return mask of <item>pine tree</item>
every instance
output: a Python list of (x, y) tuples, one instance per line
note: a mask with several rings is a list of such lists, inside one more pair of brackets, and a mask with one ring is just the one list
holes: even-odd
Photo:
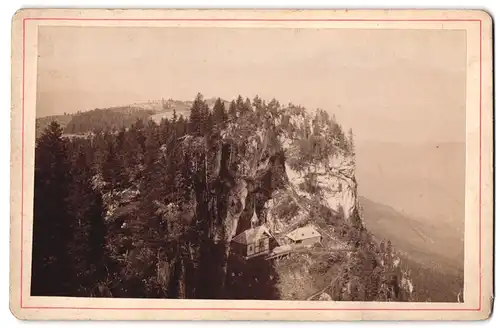
[(386, 249), (384, 240), (383, 239), (380, 243), (380, 247), (379, 248), (381, 253), (384, 254), (385, 254)]
[(175, 134), (176, 138), (179, 138), (183, 136), (188, 133), (188, 121), (181, 115), (178, 120), (175, 126)]
[(238, 112), (241, 113), (243, 111), (244, 103), (243, 97), (240, 95), (239, 94), (236, 100), (236, 104)]
[(174, 107), (171, 121), (174, 125), (177, 122), (178, 118), (175, 108)]
[(226, 111), (225, 106), (221, 99), (217, 98), (213, 108), (213, 120), (216, 125), (222, 125), (226, 123), (228, 118), (228, 115)]
[(353, 132), (351, 127), (348, 132), (348, 141), (349, 149), (350, 153), (354, 155), (355, 153), (354, 137)]
[(245, 99), (244, 108), (246, 113), (252, 112), (253, 111), (252, 106), (252, 104), (249, 98), (247, 98)]
[(126, 142), (123, 148), (114, 147), (119, 159), (117, 164), (123, 168), (122, 170), (116, 170), (124, 172), (122, 173), (120, 182), (122, 187), (128, 187), (132, 183), (136, 182), (141, 176), (145, 159), (144, 160), (146, 149), (146, 126), (142, 120), (138, 120), (132, 125), (131, 125), (126, 135)]
[(229, 109), (228, 115), (229, 119), (234, 121), (238, 116), (237, 108), (236, 103), (233, 99), (230, 104)]
[(238, 113), (238, 116), (245, 116), (252, 111), (251, 101), (247, 98), (244, 101), (243, 98), (241, 95), (239, 95), (236, 100), (236, 109)]
[(137, 119), (135, 123), (130, 127), (129, 132), (131, 137), (135, 139), (136, 143), (139, 147), (137, 150), (140, 152), (144, 152), (145, 149), (146, 135), (145, 133), (146, 127), (143, 120), (139, 119)]
[(117, 188), (121, 188), (128, 180), (128, 175), (125, 169), (127, 164), (120, 161), (120, 157), (118, 151), (115, 141), (112, 136), (108, 136), (108, 140), (105, 140), (105, 145), (102, 165), (101, 170), (104, 181), (108, 183), (107, 191)]
[(71, 176), (71, 186), (67, 200), (69, 211), (71, 214), (71, 239), (69, 243), (68, 250), (71, 256), (72, 266), (72, 291), (78, 295), (85, 296), (89, 296), (91, 289), (104, 277), (104, 240), (105, 236), (104, 217), (104, 207), (100, 193), (92, 188), (91, 182), (92, 172), (91, 163), (86, 153), (88, 145), (81, 143), (74, 148), (72, 159)]
[(253, 107), (255, 110), (257, 117), (259, 118), (263, 116), (265, 112), (265, 107), (263, 101), (256, 95), (253, 100), (252, 103)]
[(58, 123), (52, 122), (45, 130), (37, 141), (35, 152), (35, 180), (33, 238), (33, 252), (31, 294), (41, 296), (70, 295), (70, 265), (67, 250), (70, 233), (70, 218), (68, 214), (67, 200), (69, 185), (69, 167), (67, 157), (67, 141), (62, 138), (62, 129)]
[(146, 168), (152, 168), (152, 166), (156, 160), (158, 150), (160, 146), (160, 134), (159, 127), (154, 121), (150, 120), (146, 128), (145, 135), (146, 133), (145, 146), (145, 152), (144, 156), (145, 164), (144, 162)]
[(267, 112), (269, 112), (270, 113), (272, 117), (277, 117), (279, 113), (279, 111), (281, 107), (280, 102), (273, 98), (267, 105)]
[(189, 130), (190, 134), (198, 136), (202, 136), (209, 132), (209, 108), (200, 92), (198, 93), (194, 101), (190, 111), (189, 124)]
[(389, 261), (391, 261), (391, 265), (392, 265), (393, 253), (393, 247), (391, 242), (390, 239), (387, 243), (386, 251)]

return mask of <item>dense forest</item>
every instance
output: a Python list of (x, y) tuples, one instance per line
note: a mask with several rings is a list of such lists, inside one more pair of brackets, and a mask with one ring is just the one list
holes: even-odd
[[(332, 155), (354, 159), (353, 132), (345, 133), (334, 117), (318, 109), (308, 124), (296, 124), (297, 117), (307, 118), (303, 107), (290, 104), (283, 107), (276, 99), (268, 102), (256, 97), (252, 100), (240, 96), (227, 105), (218, 98), (211, 109), (200, 93), (192, 103), (189, 117), (173, 116), (158, 123), (148, 119), (152, 115), (148, 111), (132, 110), (135, 115), (125, 118), (123, 113), (96, 110), (75, 115), (64, 129), (56, 122), (50, 123), (37, 138), (35, 156), (35, 185), (31, 295), (60, 296), (159, 298), (303, 299), (322, 288), (332, 300), (412, 301), (412, 289), (408, 289), (409, 278), (390, 242), (376, 243), (363, 224), (361, 209), (356, 207), (351, 218), (343, 217), (318, 200), (322, 191), (312, 172), (301, 186), (303, 197), (294, 203), (288, 200), (285, 162), (296, 171), (308, 171)], [(308, 216), (303, 222), (313, 222), (353, 250), (345, 254), (322, 252), (303, 254), (281, 261), (255, 261), (245, 264), (233, 262), (229, 255), (229, 243), (233, 235), (250, 227), (250, 218), (255, 211), (262, 223), (266, 223), (266, 203), (281, 194), (283, 200), (276, 209), (284, 224), (306, 204)], [(293, 270), (301, 273), (301, 283), (313, 282), (312, 286), (300, 286), (289, 277)], [(64, 133), (94, 133), (76, 138), (65, 138)]]
[(103, 109), (96, 109), (86, 112), (79, 112), (72, 116), (72, 118), (65, 127), (64, 132), (70, 134), (79, 134), (91, 131), (113, 131), (129, 127), (138, 120), (146, 120), (155, 112), (151, 110), (144, 110), (140, 108), (128, 107), (115, 107), (117, 108)]
[(57, 122), (63, 130), (64, 134), (83, 134), (91, 132), (114, 131), (132, 126), (138, 120), (147, 121), (151, 115), (156, 112), (150, 109), (146, 109), (136, 106), (122, 106), (120, 107), (114, 107), (103, 109), (98, 108), (88, 111), (79, 111), (74, 114), (66, 114), (43, 117), (36, 120), (36, 136), (38, 138), (51, 122)]
[(53, 115), (41, 117), (37, 118), (35, 124), (35, 130), (36, 138), (40, 137), (41, 135), (50, 124), (54, 122), (58, 123), (59, 126), (64, 129), (66, 126), (71, 120), (73, 116), (69, 114), (65, 113), (61, 115)]

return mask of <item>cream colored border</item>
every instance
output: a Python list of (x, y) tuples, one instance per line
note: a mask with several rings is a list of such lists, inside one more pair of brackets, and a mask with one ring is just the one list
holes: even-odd
[[(353, 10), (349, 11), (303, 10), (167, 10), (163, 9), (131, 10), (24, 9), (14, 15), (12, 25), (12, 57), (11, 216), (10, 309), (18, 319), (90, 319), (157, 320), (363, 320), (371, 319), (388, 320), (419, 319), (474, 320), (487, 318), (491, 313), (493, 248), (492, 109), (492, 21), (487, 13), (479, 11), (399, 10)], [(36, 81), (37, 29), (39, 25), (64, 26), (147, 26), (250, 27), (402, 29), (461, 29), (467, 31), (467, 156), (465, 242), (465, 302), (461, 304), (427, 303), (310, 302), (294, 301), (215, 301), (191, 300), (78, 299), (63, 298), (29, 297), (31, 250), (32, 202)], [(24, 66), (24, 116), (23, 111), (23, 42), (25, 55)], [(481, 227), (479, 219), (479, 191), (481, 187)], [(480, 101), (482, 129), (480, 149)], [(481, 159), (481, 184), (479, 178), (480, 155)], [(130, 19), (127, 21), (112, 21), (107, 19)], [(76, 18), (80, 20), (66, 20), (62, 18)], [(21, 308), (21, 280), (23, 288)], [(200, 308), (217, 308), (208, 311)], [(24, 164), (22, 154), (24, 141)], [(21, 218), (21, 207), (24, 214)], [(24, 123), (24, 139), (22, 134)]]

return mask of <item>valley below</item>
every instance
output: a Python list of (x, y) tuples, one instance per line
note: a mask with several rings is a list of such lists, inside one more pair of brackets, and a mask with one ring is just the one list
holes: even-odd
[(457, 301), (458, 294), (463, 293), (464, 265), (465, 167), (465, 145), (457, 143), (442, 143), (406, 144), (375, 142), (366, 142), (359, 145), (357, 151), (357, 176), (359, 183), (360, 202), (366, 226), (380, 240), (391, 240), (411, 269), (413, 281), (421, 301)]

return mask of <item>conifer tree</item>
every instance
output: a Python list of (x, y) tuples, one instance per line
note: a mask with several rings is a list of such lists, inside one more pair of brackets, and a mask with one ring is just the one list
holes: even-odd
[(175, 108), (174, 107), (171, 121), (172, 124), (175, 124), (177, 122), (178, 118)]
[(52, 122), (45, 130), (37, 141), (35, 152), (35, 183), (34, 206), (33, 239), (33, 253), (31, 295), (61, 296), (70, 294), (70, 281), (71, 277), (67, 250), (70, 233), (70, 220), (67, 203), (69, 180), (69, 168), (67, 154), (67, 141), (62, 138), (62, 129), (58, 123)]
[(245, 99), (244, 108), (245, 112), (247, 112), (247, 113), (252, 111), (253, 110), (252, 108), (252, 104), (249, 98), (247, 98)]
[(175, 126), (175, 134), (176, 138), (182, 137), (183, 136), (188, 133), (188, 121), (181, 115), (178, 120)]
[(144, 154), (145, 164), (146, 168), (151, 168), (155, 161), (157, 157), (157, 153), (160, 146), (160, 134), (159, 127), (154, 121), (150, 120), (146, 128), (145, 135), (146, 133), (145, 144), (145, 156)]
[(239, 116), (244, 116), (248, 114), (248, 113), (252, 111), (251, 102), (247, 97), (245, 101), (241, 95), (239, 95), (236, 100), (236, 109), (237, 111)]
[(194, 101), (190, 111), (189, 124), (189, 130), (190, 134), (198, 136), (203, 136), (208, 132), (209, 128), (209, 110), (208, 106), (204, 100), (202, 94), (198, 93)]
[(71, 256), (72, 266), (72, 289), (77, 295), (88, 296), (91, 289), (103, 278), (104, 272), (104, 241), (105, 235), (103, 202), (100, 193), (92, 188), (91, 181), (92, 174), (91, 163), (86, 154), (86, 149), (88, 145), (84, 143), (79, 143), (74, 149), (72, 158), (71, 173), (71, 188), (67, 199), (69, 211), (71, 218), (71, 239), (69, 243), (68, 250)]
[(281, 107), (280, 102), (273, 98), (267, 105), (266, 108), (267, 106), (266, 110), (270, 113), (272, 117), (277, 117), (279, 113), (279, 111)]
[(171, 125), (170, 121), (166, 118), (162, 118), (158, 128), (158, 132), (159, 144), (165, 144), (168, 140), (171, 134)]
[(229, 107), (228, 115), (229, 119), (234, 121), (237, 117), (238, 116), (236, 102), (233, 100), (232, 100)]
[(216, 125), (225, 124), (228, 118), (228, 115), (226, 111), (225, 106), (221, 99), (217, 98), (213, 108), (213, 118), (214, 122)]
[(354, 155), (355, 153), (354, 137), (353, 133), (352, 128), (350, 128), (348, 134), (348, 141), (349, 149), (350, 153)]
[(253, 100), (252, 103), (253, 107), (255, 110), (257, 117), (262, 117), (265, 111), (265, 107), (263, 101), (256, 95)]
[(106, 190), (108, 191), (116, 188), (120, 188), (128, 181), (128, 177), (125, 168), (127, 164), (120, 161), (120, 157), (118, 151), (115, 141), (112, 136), (108, 136), (108, 140), (105, 140), (105, 144), (102, 167), (101, 168), (104, 181), (109, 184)]

